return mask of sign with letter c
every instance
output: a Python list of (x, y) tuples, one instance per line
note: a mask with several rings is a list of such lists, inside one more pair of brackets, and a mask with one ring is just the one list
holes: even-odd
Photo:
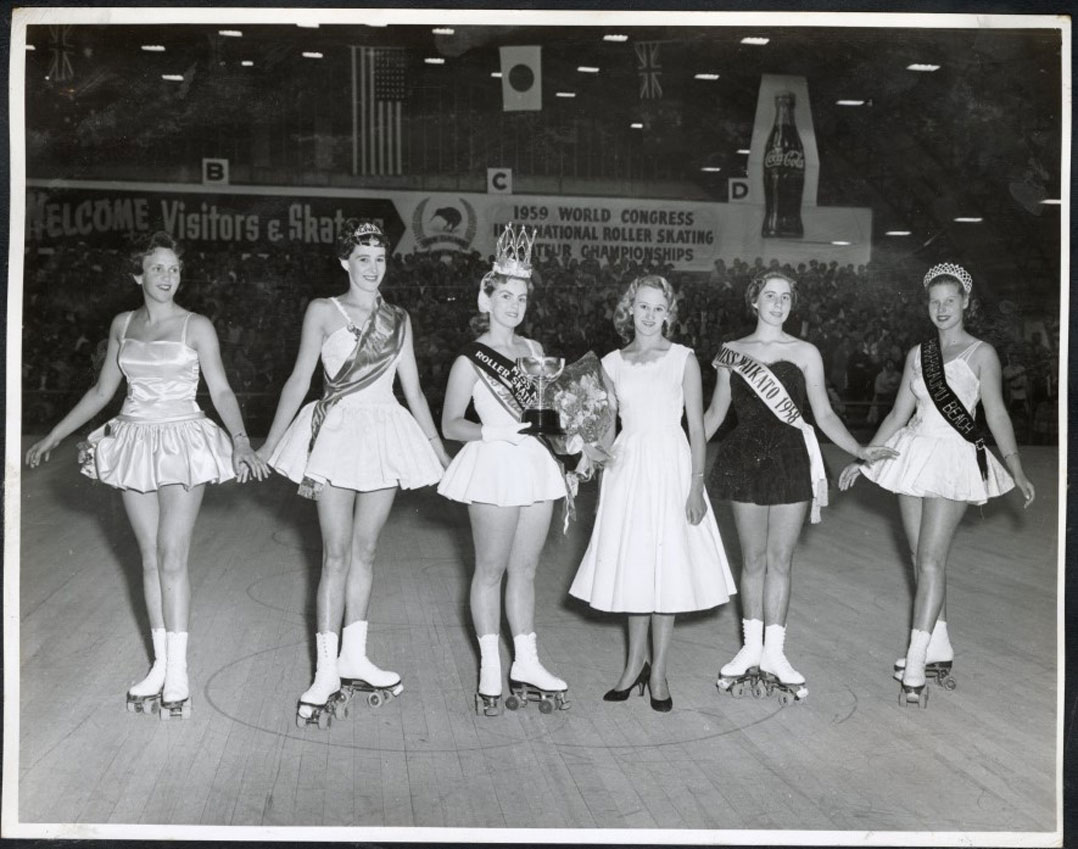
[(488, 168), (487, 193), (504, 194), (512, 194), (512, 169), (506, 168)]

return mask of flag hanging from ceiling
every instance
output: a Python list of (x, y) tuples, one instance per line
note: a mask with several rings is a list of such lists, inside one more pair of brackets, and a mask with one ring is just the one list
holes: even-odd
[(542, 107), (541, 47), (536, 45), (503, 47), (500, 48), (503, 102), (503, 111), (539, 111)]
[(49, 45), (51, 59), (47, 79), (56, 82), (64, 82), (72, 80), (75, 74), (72, 59), (74, 55), (74, 47), (69, 38), (72, 25), (49, 25), (50, 40)]
[(377, 48), (352, 46), (353, 108), (353, 175), (402, 175), (402, 107), (405, 96), (405, 76), (406, 54), (403, 48)]
[(660, 79), (662, 68), (659, 55), (661, 42), (635, 42), (634, 47), (637, 58), (637, 69), (640, 80), (640, 99), (660, 99), (663, 95)]

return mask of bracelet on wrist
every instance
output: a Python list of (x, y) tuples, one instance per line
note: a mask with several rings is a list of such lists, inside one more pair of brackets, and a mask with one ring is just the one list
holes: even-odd
[(239, 439), (248, 439), (247, 435), (243, 431), (238, 433), (232, 435), (233, 442)]
[(1017, 449), (1016, 450), (1004, 455), (1003, 457), (1004, 461), (1005, 461), (1011, 457), (1018, 457), (1019, 453)]

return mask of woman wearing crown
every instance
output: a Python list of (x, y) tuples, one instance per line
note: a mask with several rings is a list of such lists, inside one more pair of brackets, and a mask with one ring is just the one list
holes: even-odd
[[(546, 670), (538, 659), (534, 617), (534, 577), (551, 519), (554, 501), (567, 495), (561, 467), (546, 443), (526, 432), (530, 425), (521, 421), (522, 412), (534, 401), (534, 390), (516, 363), (518, 358), (543, 356), (540, 345), (515, 333), (527, 310), (532, 274), (530, 256), (535, 236), (523, 229), (515, 233), (510, 223), (498, 240), (493, 268), (479, 281), (478, 315), (472, 324), (480, 336), (460, 353), (450, 371), (442, 418), (444, 437), (466, 443), (446, 471), (438, 490), (443, 496), (468, 505), (475, 547), (475, 564), (470, 593), (471, 612), (480, 647), (479, 683), (475, 701), (477, 713), (493, 717), (501, 712), (502, 681), (499, 638), (501, 618), (501, 584), (506, 575), (505, 610), (514, 641), (514, 658), (508, 679), (515, 698), (542, 698), (541, 708), (566, 707), (566, 683)], [(482, 424), (464, 418), (469, 402), (473, 402)]]
[[(930, 268), (922, 281), (928, 297), (928, 313), (937, 333), (908, 353), (895, 405), (879, 426), (872, 442), (888, 444), (899, 453), (896, 458), (846, 466), (839, 479), (841, 489), (850, 488), (860, 474), (898, 495), (901, 516), (913, 560), (916, 583), (911, 634), (906, 656), (895, 663), (894, 675), (902, 684), (900, 702), (927, 705), (926, 677), (930, 676), (952, 690), (953, 650), (946, 627), (945, 573), (949, 550), (968, 503), (979, 505), (1018, 486), (1030, 506), (1036, 491), (1023, 472), (1013, 428), (1003, 402), (1000, 360), (992, 346), (971, 336), (963, 326), (973, 281), (969, 273), (958, 264), (944, 263)], [(977, 402), (983, 404), (986, 424), (1002, 453), (1010, 475), (985, 447), (983, 428), (974, 418)]]
[[(316, 670), (313, 685), (299, 697), (297, 724), (328, 723), (328, 708), (345, 701), (354, 691), (367, 692), (372, 706), (403, 690), (399, 674), (378, 668), (366, 657), (368, 614), (377, 542), (399, 488), (416, 488), (436, 484), (449, 460), (420, 387), (408, 314), (402, 308), (386, 303), (378, 291), (386, 270), (387, 239), (379, 228), (368, 220), (348, 219), (337, 238), (337, 257), (350, 282), (347, 292), (337, 297), (311, 300), (304, 317), (300, 345), (293, 371), (284, 386), (268, 437), (258, 453), (277, 471), (300, 485), (298, 494), (316, 501), (323, 542), (322, 570), (317, 593)], [(299, 409), (320, 357), (326, 384), (322, 398)], [(393, 396), (394, 377), (399, 378), (410, 415)], [(338, 630), (343, 623), (338, 657)]]

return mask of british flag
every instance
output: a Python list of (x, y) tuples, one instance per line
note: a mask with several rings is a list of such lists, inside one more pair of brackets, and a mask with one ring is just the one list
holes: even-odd
[(662, 68), (659, 57), (661, 42), (635, 42), (634, 47), (638, 62), (637, 69), (640, 80), (640, 99), (661, 99), (663, 95), (660, 79)]

